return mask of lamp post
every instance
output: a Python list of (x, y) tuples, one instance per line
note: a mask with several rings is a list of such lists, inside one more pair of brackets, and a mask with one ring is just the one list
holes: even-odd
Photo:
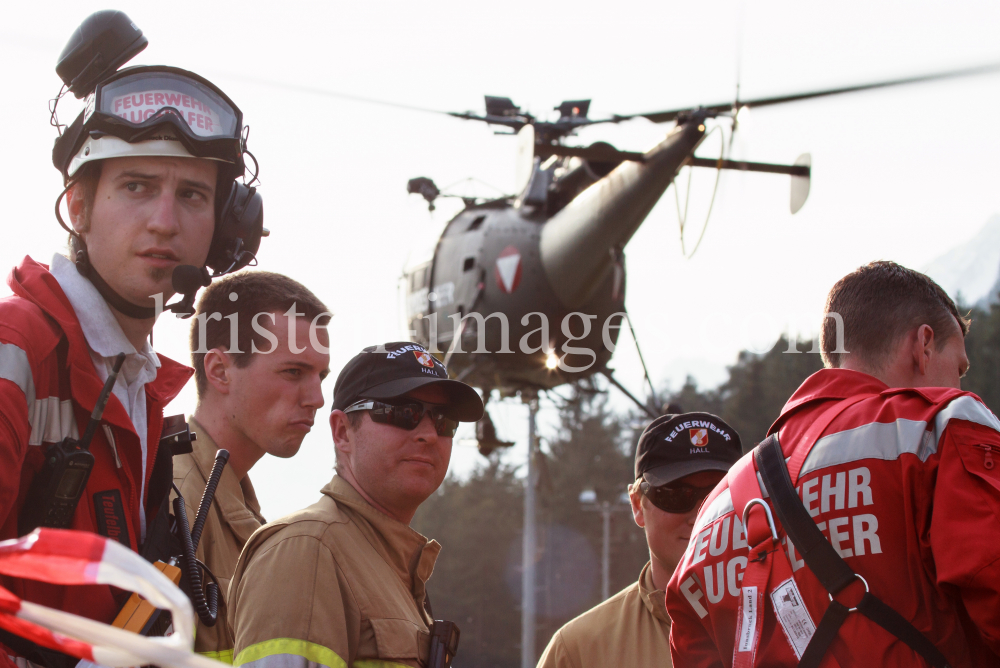
[(610, 523), (612, 514), (616, 512), (623, 512), (632, 508), (627, 493), (623, 492), (618, 498), (618, 504), (613, 504), (607, 500), (598, 502), (596, 492), (592, 489), (585, 489), (580, 493), (579, 498), (583, 510), (601, 513), (603, 534), (602, 547), (602, 601), (610, 598)]
[(536, 439), (536, 418), (538, 410), (537, 392), (523, 391), (522, 400), (529, 407), (527, 473), (525, 482), (524, 529), (522, 545), (522, 627), (521, 664), (522, 668), (535, 668), (535, 597), (536, 593), (535, 574), (535, 563), (537, 554), (536, 531), (536, 486), (538, 474), (537, 464), (534, 460), (537, 448)]

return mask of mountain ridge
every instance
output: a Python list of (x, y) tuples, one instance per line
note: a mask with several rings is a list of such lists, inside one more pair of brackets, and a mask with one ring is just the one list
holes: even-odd
[(1000, 290), (1000, 214), (993, 214), (977, 234), (968, 241), (949, 250), (936, 258), (923, 267), (921, 271), (931, 277), (953, 298), (965, 306), (974, 306), (987, 307), (989, 303), (997, 301)]

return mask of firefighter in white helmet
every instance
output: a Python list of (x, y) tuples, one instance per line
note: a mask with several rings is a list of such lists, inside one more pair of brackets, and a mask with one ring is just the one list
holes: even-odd
[[(150, 547), (165, 525), (166, 496), (172, 479), (169, 449), (160, 446), (163, 410), (189, 379), (193, 370), (155, 353), (149, 340), (158, 313), (176, 292), (185, 297), (166, 308), (189, 313), (196, 290), (209, 282), (210, 271), (218, 276), (252, 262), (264, 229), (260, 195), (243, 183), (245, 146), (242, 113), (218, 88), (195, 74), (171, 67), (120, 67), (147, 45), (141, 31), (122, 12), (104, 11), (86, 18), (63, 51), (57, 69), (68, 91), (86, 100), (86, 108), (56, 141), (52, 159), (66, 182), (57, 204), (57, 217), (70, 234), (70, 253), (56, 252), (47, 266), (27, 257), (7, 278), (14, 294), (0, 301), (0, 540), (22, 535), (39, 525), (97, 532), (140, 552)], [(3, 585), (23, 599), (111, 623), (123, 602), (120, 593), (107, 586), (65, 587), (7, 578)], [(77, 445), (115, 357), (126, 355), (102, 419), (86, 447)], [(53, 654), (4, 632), (0, 639), (9, 655), (51, 666), (63, 665), (69, 657)], [(63, 195), (68, 217), (58, 214)]]

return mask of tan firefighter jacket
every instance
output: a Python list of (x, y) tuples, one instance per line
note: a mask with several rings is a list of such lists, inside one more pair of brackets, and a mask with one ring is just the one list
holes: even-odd
[[(208, 514), (196, 555), (215, 574), (220, 586), (219, 620), (213, 627), (207, 627), (198, 621), (194, 648), (197, 652), (226, 663), (232, 663), (234, 642), (226, 621), (225, 596), (243, 546), (250, 537), (264, 522), (255, 493), (248, 475), (239, 480), (227, 466), (220, 480), (210, 513)], [(211, 437), (193, 418), (189, 418), (189, 425), (196, 436), (192, 453), (173, 457), (174, 483), (184, 496), (189, 523), (193, 525), (205, 486), (213, 467), (217, 448)]]
[(354, 667), (425, 666), (429, 655), (431, 619), (425, 610), (426, 586), (441, 546), (373, 507), (344, 479), (336, 476), (323, 488), (321, 500), (311, 506), (265, 526), (255, 533), (243, 551), (229, 590), (229, 620), (236, 636), (234, 665), (256, 668), (334, 668)]
[(623, 668), (670, 668), (671, 660), (669, 643), (670, 619), (666, 612), (664, 590), (657, 590), (653, 584), (650, 565), (646, 564), (637, 582), (566, 624), (554, 635), (538, 663), (538, 668), (600, 668), (613, 666)]

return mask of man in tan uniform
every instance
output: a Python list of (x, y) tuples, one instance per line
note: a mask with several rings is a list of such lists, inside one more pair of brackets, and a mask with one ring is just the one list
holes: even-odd
[(258, 668), (340, 668), (348, 666), (425, 666), (430, 655), (432, 623), (425, 589), (441, 546), (408, 527), (419, 505), (439, 487), (447, 472), (453, 436), (459, 421), (475, 421), (482, 417), (483, 405), (475, 389), (449, 378), (444, 366), (419, 345), (406, 342), (367, 348), (347, 363), (337, 379), (330, 422), (336, 450), (337, 472), (316, 504), (262, 527), (246, 544), (230, 586), (229, 620), (237, 638), (234, 665)]
[[(294, 456), (310, 430), (317, 410), (324, 404), (320, 382), (330, 373), (325, 324), (330, 318), (325, 306), (306, 287), (280, 274), (265, 272), (240, 272), (213, 283), (201, 296), (191, 332), (191, 345), (199, 402), (188, 423), (196, 437), (191, 454), (174, 457), (174, 482), (184, 498), (189, 521), (192, 525), (218, 449), (226, 449), (230, 456), (219, 483), (196, 554), (219, 581), (221, 599), (217, 624), (208, 628), (199, 619), (194, 650), (231, 665), (235, 641), (226, 621), (225, 595), (243, 545), (264, 522), (248, 472), (265, 453), (284, 458)], [(236, 341), (230, 340), (234, 314)]]
[(665, 606), (665, 589), (686, 548), (700, 504), (724, 474), (742, 456), (739, 435), (718, 417), (704, 412), (662, 416), (651, 423), (641, 435), (636, 451), (635, 482), (628, 488), (636, 525), (644, 528), (650, 553), (650, 562), (643, 568), (638, 581), (601, 604), (570, 621), (554, 634), (539, 662), (539, 668), (601, 668), (612, 665), (626, 668), (671, 667), (669, 642), (670, 622)]

